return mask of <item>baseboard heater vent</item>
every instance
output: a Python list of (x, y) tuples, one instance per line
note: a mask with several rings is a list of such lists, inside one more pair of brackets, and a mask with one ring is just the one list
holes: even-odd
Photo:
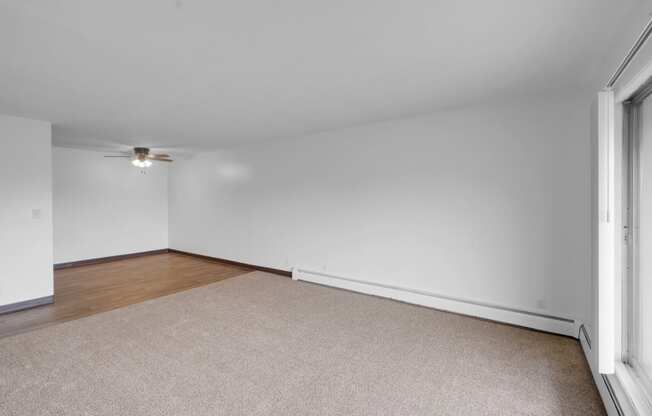
[(563, 317), (470, 299), (458, 298), (416, 289), (384, 284), (370, 281), (346, 277), (324, 272), (314, 271), (299, 267), (292, 270), (292, 278), (294, 279), (381, 297), (432, 308), (529, 328), (577, 338), (578, 329), (574, 319)]

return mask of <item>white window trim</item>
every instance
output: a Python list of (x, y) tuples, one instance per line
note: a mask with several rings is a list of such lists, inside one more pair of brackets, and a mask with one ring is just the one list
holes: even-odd
[(620, 239), (618, 223), (621, 216), (617, 202), (622, 194), (616, 174), (616, 165), (623, 151), (617, 147), (619, 133), (616, 127), (619, 112), (622, 123), (622, 102), (617, 105), (614, 101), (614, 91), (607, 90), (599, 93), (598, 100), (598, 118), (599, 122), (598, 135), (598, 171), (599, 195), (598, 202), (599, 224), (599, 258), (598, 291), (598, 365), (600, 374), (614, 374), (616, 357), (617, 312), (616, 282), (620, 281), (617, 253)]

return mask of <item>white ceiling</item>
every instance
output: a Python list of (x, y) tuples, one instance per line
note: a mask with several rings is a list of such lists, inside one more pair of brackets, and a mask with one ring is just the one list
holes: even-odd
[[(606, 22), (623, 21), (641, 0), (420, 0), (220, 0), (0, 0), (0, 112), (53, 121), (55, 144), (78, 146), (102, 146), (103, 142), (159, 146), (208, 147), (228, 146), (246, 141), (280, 138), (487, 100), (493, 96), (525, 95), (584, 88), (596, 81), (589, 78), (618, 27)], [(608, 71), (598, 74), (606, 80)]]

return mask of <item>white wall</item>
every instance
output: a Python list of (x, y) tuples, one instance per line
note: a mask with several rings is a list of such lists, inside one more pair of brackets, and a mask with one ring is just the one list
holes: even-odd
[(172, 248), (282, 269), (298, 266), (458, 297), (468, 298), (570, 318), (583, 318), (590, 266), (590, 149), (587, 100), (577, 98), (546, 100), (529, 98), (518, 102), (483, 106), (329, 132), (200, 156), (171, 166), (170, 189), (170, 244)]
[(0, 115), (0, 145), (3, 155), (0, 165), (0, 306), (53, 295), (52, 247), (52, 196), (51, 127), (49, 123), (21, 118)]
[(60, 263), (167, 248), (168, 244), (167, 178), (168, 167), (164, 164), (155, 164), (144, 173), (131, 165), (129, 159), (105, 158), (101, 152), (53, 147), (54, 184), (54, 263)]

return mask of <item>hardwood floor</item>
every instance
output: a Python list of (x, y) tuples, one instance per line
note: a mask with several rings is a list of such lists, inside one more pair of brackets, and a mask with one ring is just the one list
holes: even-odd
[(54, 272), (55, 303), (23, 311), (0, 315), (0, 337), (3, 337), (99, 313), (196, 287), (206, 285), (253, 271), (253, 269), (242, 266), (222, 263), (175, 253), (165, 253), (105, 263), (58, 270)]

